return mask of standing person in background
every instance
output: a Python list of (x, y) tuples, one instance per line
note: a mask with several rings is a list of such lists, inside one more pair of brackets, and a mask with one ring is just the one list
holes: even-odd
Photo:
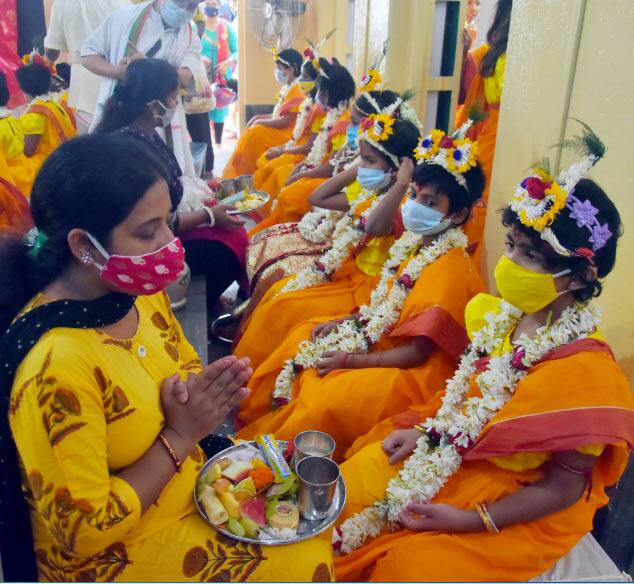
[[(104, 104), (112, 94), (117, 83), (122, 78), (128, 64), (133, 60), (146, 56), (165, 60), (178, 69), (181, 87), (186, 88), (196, 84), (196, 79), (205, 78), (205, 73), (201, 58), (201, 44), (197, 34), (192, 29), (191, 21), (198, 6), (197, 0), (155, 0), (121, 8), (111, 14), (83, 45), (81, 50), (82, 64), (94, 73), (103, 76), (93, 126), (98, 125)], [(180, 98), (175, 110), (170, 112), (161, 136), (173, 150), (183, 171), (186, 176), (195, 176), (193, 161), (190, 149), (190, 138), (186, 126), (185, 112)]]
[(114, 10), (130, 3), (130, 0), (54, 0), (48, 30), (44, 42), (46, 57), (53, 63), (58, 59), (62, 51), (68, 51), (71, 65), (71, 82), (69, 88), (69, 105), (75, 109), (79, 134), (86, 133), (91, 124), (98, 98), (101, 78), (88, 70), (81, 64), (80, 50), (82, 45), (90, 35)]
[(457, 114), (456, 121), (457, 127), (463, 124), (469, 119), (480, 119), (470, 130), (468, 136), (473, 140), (477, 140), (479, 147), (480, 162), (484, 171), (487, 182), (481, 203), (474, 205), (472, 216), (464, 228), (469, 240), (470, 248), (477, 266), (483, 250), (482, 241), (486, 217), (486, 212), (496, 140), (499, 110), (503, 87), (506, 58), (506, 52), (513, 0), (498, 0), (493, 22), (487, 34), (487, 43), (470, 53), (474, 60), (476, 73), (471, 83), (464, 102)]
[[(232, 79), (232, 75), (237, 63), (237, 34), (231, 23), (219, 16), (220, 0), (208, 0), (204, 9), (205, 17), (205, 30), (202, 38), (203, 56), (210, 62), (207, 66), (210, 81), (219, 85), (227, 85), (228, 81)], [(221, 145), (224, 124), (228, 114), (228, 107), (217, 107), (209, 113), (209, 118), (214, 125), (215, 143)]]

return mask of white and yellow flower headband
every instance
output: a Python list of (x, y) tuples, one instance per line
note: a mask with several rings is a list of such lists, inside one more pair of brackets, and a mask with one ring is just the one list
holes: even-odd
[(384, 154), (397, 168), (401, 165), (397, 156), (389, 152), (381, 143), (387, 140), (393, 135), (394, 131), (393, 127), (396, 121), (396, 114), (404, 101), (402, 97), (398, 97), (395, 101), (386, 108), (382, 109), (373, 97), (368, 92), (364, 95), (374, 109), (376, 113), (370, 114), (361, 121), (358, 141), (366, 141), (372, 146)]
[(467, 184), (463, 174), (477, 164), (478, 143), (467, 138), (466, 133), (474, 121), (469, 120), (449, 136), (442, 130), (434, 129), (426, 136), (421, 138), (418, 145), (414, 151), (414, 155), (419, 164), (436, 164), (442, 167), (450, 173), (462, 187), (466, 188)]
[[(600, 213), (589, 200), (581, 201), (574, 194), (574, 187), (605, 154), (605, 145), (589, 126), (580, 121), (583, 126), (583, 135), (563, 143), (562, 146), (582, 151), (585, 155), (582, 160), (572, 165), (566, 170), (561, 172), (557, 178), (552, 177), (547, 164), (534, 167), (532, 174), (525, 178), (516, 187), (509, 206), (524, 226), (529, 227), (540, 233), (541, 239), (548, 243), (558, 255), (566, 257), (583, 257), (592, 262), (595, 252), (604, 247), (613, 234), (606, 223), (602, 225), (596, 216)], [(588, 231), (588, 246), (571, 250), (562, 245), (554, 232), (550, 227), (558, 215), (564, 210), (568, 212), (570, 218), (576, 221), (577, 227)]]

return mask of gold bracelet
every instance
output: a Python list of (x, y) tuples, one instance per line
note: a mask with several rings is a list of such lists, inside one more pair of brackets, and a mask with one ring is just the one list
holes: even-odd
[(494, 534), (499, 535), (500, 531), (492, 519), (486, 507), (486, 505), (483, 501), (483, 503), (478, 503), (475, 505), (475, 509), (479, 515), (487, 531)]
[(163, 433), (160, 433), (158, 437), (168, 452), (170, 457), (176, 468), (176, 471), (180, 473), (182, 469), (182, 463), (168, 439), (167, 439)]

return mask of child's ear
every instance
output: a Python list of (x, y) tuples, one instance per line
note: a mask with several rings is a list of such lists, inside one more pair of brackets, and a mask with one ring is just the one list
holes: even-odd
[(448, 217), (454, 225), (461, 225), (465, 223), (468, 218), (469, 214), (469, 209), (463, 208), (452, 214)]

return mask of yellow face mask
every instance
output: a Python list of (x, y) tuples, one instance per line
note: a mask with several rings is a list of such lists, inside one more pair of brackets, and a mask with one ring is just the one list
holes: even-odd
[(513, 261), (506, 256), (502, 256), (496, 266), (494, 275), (498, 291), (504, 300), (515, 306), (525, 313), (535, 313), (552, 303), (562, 292), (558, 292), (555, 285), (555, 279), (570, 273), (569, 268), (556, 274), (536, 272), (523, 267)]
[(301, 81), (299, 84), (301, 91), (306, 95), (308, 95), (314, 88), (317, 82), (313, 81)]

